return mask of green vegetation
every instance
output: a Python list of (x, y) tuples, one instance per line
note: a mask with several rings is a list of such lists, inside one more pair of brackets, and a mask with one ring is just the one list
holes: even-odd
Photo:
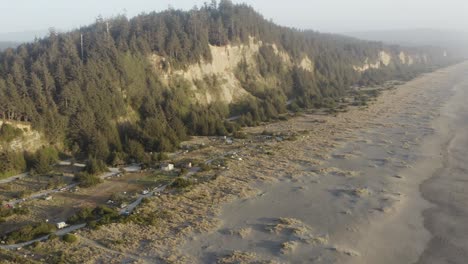
[(178, 177), (172, 182), (170, 186), (171, 188), (180, 189), (184, 189), (189, 187), (193, 184), (192, 183), (190, 180), (180, 177)]
[[(202, 169), (202, 171), (208, 171), (212, 168), (210, 167), (226, 167), (228, 164), (228, 159), (224, 158), (217, 158), (219, 159), (215, 159), (211, 162), (210, 166), (204, 163), (200, 165)], [(204, 168), (204, 166), (207, 166), (208, 168), (209, 169)]]
[(127, 217), (122, 219), (123, 222), (130, 222), (141, 225), (142, 226), (157, 226), (161, 219), (167, 218), (170, 214), (169, 212), (165, 211), (155, 211), (157, 212), (153, 212), (144, 214), (133, 214)]
[(108, 169), (106, 165), (102, 160), (99, 160), (92, 158), (87, 161), (85, 169), (81, 172), (76, 174), (75, 179), (76, 182), (78, 182), (80, 187), (82, 187), (86, 188), (94, 186), (102, 182), (102, 180), (97, 176), (100, 174), (104, 172), (108, 171)]
[(85, 208), (69, 218), (68, 217), (67, 223), (72, 224), (88, 223), (94, 221), (95, 221), (96, 225), (101, 225), (106, 224), (117, 221), (120, 217), (117, 211), (113, 209), (103, 205), (102, 205), (93, 209), (89, 208)]
[(23, 130), (16, 128), (11, 125), (7, 123), (3, 123), (0, 127), (0, 142), (10, 142), (14, 139), (19, 137), (23, 135)]
[(2, 219), (15, 215), (25, 215), (30, 211), (26, 208), (22, 208), (24, 207), (18, 208), (12, 208), (12, 209), (4, 207), (0, 207), (0, 222), (2, 222)]
[(85, 188), (93, 187), (94, 186), (102, 182), (102, 181), (98, 176), (84, 172), (79, 172), (81, 173), (77, 173), (75, 177), (75, 181), (78, 182), (79, 186)]
[(200, 167), (201, 171), (208, 171), (212, 170), (212, 168), (210, 164), (207, 164), (204, 162), (200, 163), (197, 165)]
[(78, 238), (75, 235), (71, 234), (65, 234), (62, 238), (62, 240), (68, 243), (73, 243), (77, 242)]
[(49, 147), (45, 147), (40, 149), (33, 154), (27, 153), (22, 153), (8, 150), (4, 151), (0, 151), (0, 178), (4, 178), (12, 176), (23, 172), (30, 169), (33, 174), (45, 174), (49, 172), (53, 169), (53, 164), (55, 164), (58, 159), (58, 151), (54, 148)]
[(145, 186), (154, 186), (165, 185), (170, 183), (180, 174), (176, 171), (172, 171), (170, 172), (156, 172), (149, 175), (142, 179), (139, 179), (138, 182), (139, 183)]
[(233, 137), (237, 139), (247, 139), (248, 137), (248, 135), (244, 132), (237, 131), (233, 133)]
[[(111, 164), (126, 162), (146, 162), (152, 158), (148, 153), (171, 151), (177, 148), (180, 142), (192, 135), (226, 135), (237, 131), (238, 125), (225, 121), (227, 117), (239, 115), (238, 124), (252, 127), (260, 122), (273, 120), (286, 111), (286, 101), (295, 99), (290, 108), (296, 111), (305, 108), (321, 106), (328, 99), (333, 100), (344, 94), (347, 88), (354, 84), (367, 85), (397, 78), (408, 79), (430, 67), (448, 64), (451, 58), (443, 58), (441, 50), (435, 48), (407, 49), (408, 54), (428, 54), (429, 63), (417, 61), (411, 66), (401, 65), (397, 59), (389, 66), (360, 73), (353, 69), (354, 65), (361, 65), (367, 59), (375, 61), (382, 50), (396, 58), (402, 48), (339, 36), (291, 29), (275, 25), (246, 5), (234, 5), (230, 1), (224, 0), (219, 3), (214, 2), (189, 11), (172, 10), (143, 14), (131, 19), (121, 16), (105, 21), (99, 17), (94, 24), (66, 33), (61, 33), (51, 30), (48, 37), (0, 52), (0, 119), (30, 122), (34, 129), (44, 132), (49, 142), (54, 142), (61, 150), (79, 158), (93, 158)], [(185, 69), (191, 64), (212, 60), (210, 46), (248, 44), (251, 38), (275, 45), (278, 50), (288, 53), (294, 61), (299, 62), (307, 56), (312, 62), (311, 69), (295, 66), (287, 66), (271, 45), (264, 44), (255, 56), (255, 65), (243, 61), (237, 66), (236, 77), (250, 94), (245, 101), (232, 105), (216, 101), (204, 106), (196, 102), (190, 83), (179, 77), (170, 76), (167, 82), (161, 78), (168, 69)], [(20, 159), (7, 152), (0, 155), (0, 177), (20, 171), (25, 167)], [(221, 83), (216, 76), (209, 76), (196, 83), (208, 91), (219, 91)], [(39, 161), (35, 169), (39, 173), (48, 172), (47, 159)], [(165, 58), (157, 65), (152, 64), (148, 58), (153, 55)], [(18, 133), (7, 128), (4, 137), (8, 140)], [(84, 39), (84, 47), (80, 43), (81, 35)], [(106, 23), (111, 25), (108, 32)]]
[(92, 175), (96, 175), (108, 171), (108, 169), (106, 165), (102, 160), (99, 160), (92, 158), (87, 161), (85, 169), (85, 172)]
[(24, 258), (21, 256), (17, 255), (13, 252), (8, 251), (6, 250), (0, 249), (0, 260), (1, 260), (8, 263), (27, 264), (39, 264), (40, 262), (31, 259), (25, 258)]
[(8, 244), (14, 244), (28, 241), (44, 236), (48, 235), (56, 231), (56, 227), (54, 225), (47, 223), (40, 223), (34, 225), (32, 224), (21, 227), (20, 229), (7, 234), (3, 239)]
[(29, 167), (30, 168), (31, 168), (32, 173), (43, 174), (49, 173), (49, 172), (53, 170), (53, 165), (57, 162), (58, 158), (58, 153), (56, 149), (54, 148), (48, 147), (44, 147), (39, 150), (34, 154), (28, 157), (27, 156)]
[(0, 179), (5, 178), (24, 172), (26, 169), (26, 161), (23, 153), (20, 153), (12, 151), (0, 151)]

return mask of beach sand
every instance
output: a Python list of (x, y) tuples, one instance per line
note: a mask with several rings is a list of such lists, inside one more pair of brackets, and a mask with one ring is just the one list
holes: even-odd
[[(340, 116), (349, 123), (346, 131), (330, 130), (336, 137), (330, 138), (303, 140), (296, 144), (284, 144), (279, 155), (267, 160), (256, 160), (256, 164), (251, 164), (252, 174), (264, 174), (271, 181), (256, 181), (254, 186), (258, 191), (256, 196), (237, 200), (225, 205), (219, 215), (220, 224), (214, 230), (189, 238), (180, 249), (183, 254), (200, 263), (373, 263), (465, 263), (468, 257), (468, 195), (464, 190), (468, 185), (468, 133), (468, 104), (468, 64), (465, 63), (423, 76), (381, 96), (370, 109)], [(314, 135), (319, 138), (323, 131)], [(302, 121), (296, 120), (295, 126)]]

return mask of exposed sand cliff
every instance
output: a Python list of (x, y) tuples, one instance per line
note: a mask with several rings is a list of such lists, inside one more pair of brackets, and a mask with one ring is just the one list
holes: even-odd
[(10, 142), (4, 142), (0, 143), (0, 150), (7, 149), (15, 151), (24, 151), (33, 152), (45, 145), (45, 141), (43, 136), (39, 131), (33, 130), (30, 124), (8, 121), (0, 120), (0, 127), (5, 123), (10, 125), (23, 131), (22, 135), (14, 139)]
[(387, 66), (392, 62), (392, 58), (391, 55), (384, 51), (381, 51), (378, 56), (378, 60), (373, 63), (369, 61), (369, 58), (367, 58), (362, 66), (356, 66), (356, 64), (353, 68), (357, 71), (360, 72), (364, 72), (370, 69), (377, 69), (381, 68), (381, 65), (386, 66)]
[[(280, 49), (274, 44), (270, 44), (250, 38), (249, 45), (228, 45), (220, 47), (210, 45), (212, 60), (211, 62), (202, 62), (188, 66), (186, 70), (172, 70), (170, 66), (163, 76), (166, 81), (171, 77), (179, 76), (185, 79), (191, 83), (197, 102), (207, 104), (218, 101), (229, 103), (237, 101), (242, 98), (250, 95), (236, 77), (235, 73), (239, 64), (243, 59), (249, 66), (256, 66), (256, 56), (262, 46), (268, 46), (272, 48), (275, 53), (284, 63), (288, 67), (298, 66), (307, 71), (314, 72), (315, 68), (314, 63), (308, 56), (304, 56), (300, 61), (296, 61), (286, 52)], [(215, 91), (203, 89), (197, 86), (197, 82), (207, 77), (211, 77), (216, 76), (221, 83), (219, 89)], [(162, 70), (161, 63), (166, 61), (166, 59), (154, 54), (150, 57), (150, 61), (157, 69)], [(258, 78), (261, 78), (258, 73)]]
[(380, 51), (378, 58), (375, 62), (371, 62), (367, 57), (362, 66), (356, 65), (353, 66), (354, 70), (360, 72), (364, 72), (371, 69), (379, 69), (382, 67), (386, 67), (390, 65), (394, 61), (398, 60), (400, 64), (409, 66), (414, 64), (416, 60), (417, 61), (422, 62), (427, 62), (427, 58), (425, 54), (420, 57), (418, 55), (411, 55), (406, 53), (402, 51), (397, 55), (399, 56), (394, 57), (389, 53), (385, 51)]

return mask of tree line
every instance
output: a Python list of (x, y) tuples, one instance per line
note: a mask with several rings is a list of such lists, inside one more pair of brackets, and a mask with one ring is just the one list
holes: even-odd
[[(114, 164), (135, 160), (152, 159), (147, 153), (174, 150), (181, 141), (192, 135), (226, 135), (237, 130), (240, 124), (224, 121), (231, 115), (242, 114), (241, 125), (252, 125), (260, 121), (267, 121), (287, 111), (286, 102), (294, 98), (296, 106), (305, 108), (319, 105), (324, 99), (339, 97), (350, 85), (375, 83), (394, 78), (405, 78), (408, 73), (414, 74), (426, 70), (428, 65), (439, 66), (448, 63), (448, 58), (442, 58), (436, 48), (427, 48), (428, 63), (420, 63), (410, 66), (396, 64), (376, 70), (360, 73), (353, 70), (353, 65), (360, 65), (367, 58), (375, 60), (379, 51), (386, 50), (393, 55), (400, 51), (399, 47), (310, 31), (302, 31), (279, 26), (269, 21), (247, 5), (235, 5), (225, 0), (219, 3), (215, 1), (190, 11), (170, 10), (139, 15), (131, 19), (120, 15), (106, 21), (99, 17), (94, 24), (63, 34), (51, 30), (49, 36), (0, 53), (0, 118), (32, 123), (34, 128), (43, 132), (51, 144), (76, 157), (91, 158)], [(218, 102), (203, 106), (192, 99), (194, 94), (186, 80), (171, 77), (167, 82), (148, 60), (149, 55), (156, 54), (167, 59), (163, 66), (182, 70), (193, 64), (212, 61), (210, 46), (248, 44), (251, 38), (274, 44), (298, 62), (307, 55), (314, 63), (314, 71), (307, 71), (299, 67), (286, 67), (270, 46), (264, 45), (256, 56), (256, 67), (241, 61), (235, 73), (244, 88), (252, 95), (244, 101), (229, 105)], [(16, 160), (9, 152), (6, 158), (4, 152), (1, 160)]]

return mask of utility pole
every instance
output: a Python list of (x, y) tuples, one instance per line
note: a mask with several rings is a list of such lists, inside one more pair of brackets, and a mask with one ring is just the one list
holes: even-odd
[(106, 29), (108, 36), (109, 34), (109, 21), (106, 21)]

